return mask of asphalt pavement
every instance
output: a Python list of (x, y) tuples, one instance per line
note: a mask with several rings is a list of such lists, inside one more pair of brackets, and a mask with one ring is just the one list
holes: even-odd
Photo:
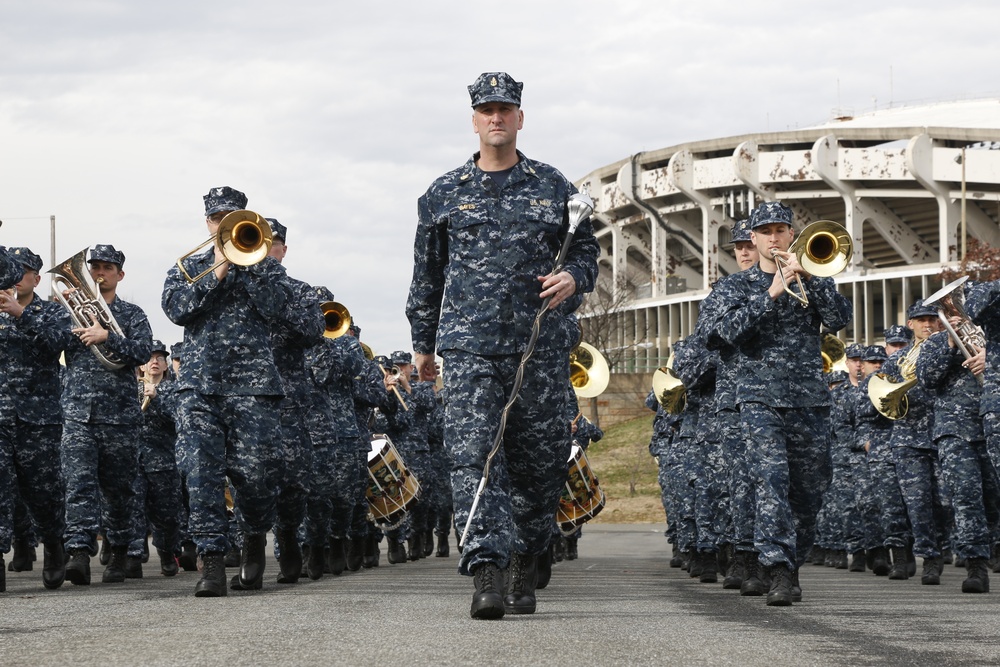
[(32, 572), (7, 573), (7, 592), (0, 594), (0, 665), (176, 665), (180, 666), (305, 665), (558, 665), (562, 667), (593, 665), (986, 665), (1000, 665), (1000, 575), (993, 575), (996, 592), (980, 596), (960, 593), (964, 570), (947, 565), (940, 586), (921, 586), (919, 578), (902, 581), (808, 565), (801, 574), (804, 601), (788, 608), (768, 608), (762, 598), (746, 598), (717, 584), (702, 584), (678, 569), (670, 569), (662, 525), (589, 525), (580, 544), (580, 559), (556, 564), (549, 587), (539, 592), (538, 612), (529, 616), (508, 616), (496, 622), (469, 619), (472, 580), (459, 576), (453, 540), (451, 558), (430, 558), (402, 565), (388, 565), (383, 552), (381, 567), (292, 585), (276, 584), (277, 564), (270, 562), (262, 592), (233, 592), (221, 599), (193, 598), (197, 572), (163, 578), (152, 561), (145, 566), (145, 578), (120, 584), (100, 584), (101, 566), (93, 559), (93, 585), (46, 591), (41, 584), (40, 561)]

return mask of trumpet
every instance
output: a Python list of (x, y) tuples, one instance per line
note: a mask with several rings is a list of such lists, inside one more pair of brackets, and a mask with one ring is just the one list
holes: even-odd
[[(807, 225), (787, 250), (788, 254), (794, 255), (804, 270), (813, 276), (830, 277), (846, 269), (853, 254), (853, 241), (843, 226), (831, 220), (820, 220)], [(809, 303), (807, 293), (799, 275), (795, 274), (795, 281), (798, 287), (798, 292), (794, 291), (786, 280), (781, 270), (788, 265), (788, 259), (775, 255), (775, 262), (778, 267), (778, 274), (784, 287), (784, 291), (800, 302), (803, 307), (807, 307)]]
[[(53, 274), (52, 287), (55, 297), (69, 312), (75, 328), (88, 328), (97, 323), (109, 331), (124, 337), (124, 333), (116, 321), (107, 304), (99, 293), (98, 282), (92, 287), (90, 282), (86, 277), (85, 261), (87, 248), (47, 272)], [(125, 361), (102, 344), (88, 347), (100, 363), (111, 371), (118, 370), (126, 366)]]
[[(385, 375), (390, 375), (397, 380), (401, 374), (401, 369), (394, 364), (391, 371), (388, 371), (382, 364), (378, 364), (379, 367)], [(408, 411), (408, 407), (397, 387), (394, 384), (391, 388), (404, 410)]]
[(325, 327), (324, 336), (332, 339), (337, 338), (347, 333), (352, 323), (352, 319), (349, 310), (343, 305), (338, 302), (332, 301), (322, 302), (320, 306), (325, 320)]
[(610, 380), (610, 371), (608, 363), (602, 354), (595, 347), (582, 342), (570, 352), (570, 381), (577, 396), (581, 398), (590, 398), (597, 397), (606, 390)]
[[(938, 311), (938, 315), (944, 326), (955, 343), (966, 359), (970, 359), (986, 346), (985, 335), (981, 327), (973, 324), (966, 311), (964, 303), (965, 298), (963, 286), (970, 276), (964, 276), (946, 285), (923, 301), (926, 306), (938, 302), (941, 307)], [(960, 318), (957, 328), (952, 326), (949, 320), (950, 316)], [(974, 375), (981, 386), (984, 381), (983, 374)]]
[[(239, 210), (228, 213), (221, 221), (217, 233), (191, 251), (177, 259), (177, 266), (189, 283), (196, 282), (226, 263), (242, 266), (252, 266), (263, 260), (269, 253), (272, 242), (272, 235), (270, 227), (266, 220), (253, 211)], [(225, 258), (219, 262), (192, 278), (183, 265), (183, 261), (192, 256), (210, 244), (214, 244), (219, 247)]]

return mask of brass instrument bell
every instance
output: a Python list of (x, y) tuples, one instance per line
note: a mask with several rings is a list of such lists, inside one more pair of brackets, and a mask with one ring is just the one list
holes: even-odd
[[(188, 282), (193, 283), (204, 277), (226, 262), (240, 266), (252, 266), (262, 261), (269, 253), (272, 243), (272, 234), (269, 223), (257, 213), (245, 209), (227, 213), (221, 220), (217, 233), (188, 253), (177, 259), (177, 266)], [(183, 265), (183, 261), (213, 243), (221, 249), (224, 259), (192, 278)]]
[(827, 333), (822, 336), (821, 351), (821, 357), (823, 361), (823, 372), (828, 373), (832, 372), (836, 364), (845, 358), (846, 354), (846, 344), (835, 335), (831, 333)]
[[(846, 269), (853, 254), (853, 242), (847, 230), (841, 224), (828, 220), (819, 220), (806, 226), (789, 247), (788, 252), (794, 255), (804, 270), (811, 275), (821, 277), (831, 277)], [(779, 276), (786, 292), (799, 301), (804, 307), (808, 305), (808, 297), (801, 279), (796, 274), (796, 282), (799, 288), (799, 294), (791, 289), (780, 270), (785, 260), (779, 257), (775, 257), (779, 270)]]
[(686, 405), (686, 389), (682, 381), (669, 365), (657, 369), (653, 375), (652, 388), (658, 402), (668, 414), (680, 414)]
[(343, 304), (333, 301), (322, 302), (320, 306), (325, 320), (325, 327), (324, 336), (331, 339), (338, 338), (348, 332), (352, 322), (351, 316), (349, 311)]
[(597, 397), (606, 390), (610, 380), (610, 371), (608, 363), (602, 354), (594, 347), (586, 343), (581, 342), (570, 352), (570, 381), (578, 398), (590, 398)]

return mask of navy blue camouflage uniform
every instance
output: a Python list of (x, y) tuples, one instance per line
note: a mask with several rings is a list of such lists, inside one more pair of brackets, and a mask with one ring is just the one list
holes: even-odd
[[(126, 547), (134, 538), (133, 520), (138, 508), (133, 483), (138, 473), (138, 432), (141, 420), (135, 369), (149, 360), (152, 347), (152, 333), (143, 309), (116, 296), (108, 306), (123, 335), (111, 331), (103, 347), (121, 359), (125, 366), (115, 371), (105, 367), (88, 347), (72, 336), (66, 350), (66, 374), (61, 399), (64, 421), (62, 438), (63, 472), (66, 483), (66, 549), (97, 553), (97, 534), (101, 528), (102, 512), (107, 521), (104, 535), (112, 547)], [(90, 260), (107, 257), (106, 246), (97, 246)], [(113, 262), (121, 266), (125, 257), (119, 253), (120, 261)]]
[[(213, 272), (196, 282), (190, 284), (175, 265), (169, 270), (160, 302), (169, 320), (185, 328), (183, 366), (178, 388), (193, 390), (183, 403), (190, 511), (189, 530), (200, 554), (228, 552), (230, 546), (224, 492), (227, 477), (235, 488), (240, 527), (245, 534), (265, 534), (275, 522), (278, 475), (278, 459), (274, 444), (280, 440), (280, 404), (284, 391), (271, 346), (271, 329), (279, 319), (294, 320), (285, 311), (297, 301), (285, 280), (285, 268), (270, 256), (254, 266), (232, 268), (221, 283)], [(193, 276), (214, 265), (213, 249), (184, 260), (186, 271)]]
[[(57, 303), (45, 301), (35, 292), (21, 315), (0, 314), (0, 346), (4, 351), (4, 362), (0, 367), (0, 554), (10, 550), (14, 518), (14, 503), (17, 498), (24, 512), (18, 537), (29, 539), (31, 522), (37, 529), (37, 536), (47, 543), (62, 543), (65, 530), (65, 488), (60, 462), (60, 444), (62, 433), (62, 410), (56, 398), (61, 393), (59, 356), (72, 339), (69, 313)], [(42, 260), (25, 248), (12, 248), (8, 251), (18, 264), (23, 261), (33, 270), (40, 270)]]
[(774, 279), (757, 265), (715, 285), (721, 305), (710, 329), (709, 347), (726, 344), (739, 349), (736, 399), (747, 444), (750, 469), (756, 473), (756, 504), (755, 543), (762, 566), (785, 563), (793, 570), (803, 562), (813, 543), (816, 517), (821, 499), (818, 491), (827, 474), (830, 394), (822, 376), (820, 327), (837, 332), (850, 321), (851, 303), (837, 292), (833, 279), (814, 277), (804, 281), (809, 297), (809, 308), (804, 308), (785, 293), (773, 301), (767, 291)]
[[(418, 202), (419, 221), (414, 246), (414, 269), (407, 306), (414, 352), (422, 354), (440, 353), (444, 360), (444, 383), (449, 392), (445, 420), (445, 441), (454, 459), (452, 478), (457, 526), (464, 526), (490, 449), (540, 302), (538, 277), (549, 273), (568, 229), (566, 203), (576, 188), (553, 167), (528, 159), (521, 152), (502, 187), (477, 166), (478, 153), (462, 166), (436, 180)], [(506, 568), (511, 553), (538, 554), (545, 552), (571, 446), (569, 423), (564, 418), (569, 371), (568, 356), (579, 335), (573, 311), (595, 284), (599, 248), (588, 219), (579, 224), (564, 267), (575, 279), (576, 293), (545, 316), (535, 352), (527, 364), (518, 400), (508, 416), (503, 447), (491, 466), (491, 478), (481, 499), (462, 553), (460, 571), (467, 575), (484, 562)]]

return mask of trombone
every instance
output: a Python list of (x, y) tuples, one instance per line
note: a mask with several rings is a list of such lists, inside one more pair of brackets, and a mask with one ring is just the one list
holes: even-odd
[[(328, 338), (334, 339), (346, 334), (352, 323), (352, 319), (349, 311), (344, 305), (334, 301), (327, 301), (320, 305), (325, 321), (325, 330), (323, 335)], [(362, 344), (363, 349), (366, 347)]]
[[(830, 277), (846, 269), (853, 254), (853, 241), (845, 228), (836, 222), (828, 220), (819, 220), (806, 226), (788, 249), (788, 254), (794, 255), (804, 270), (812, 276)], [(798, 288), (798, 292), (794, 291), (786, 280), (781, 270), (788, 265), (788, 260), (775, 254), (774, 258), (778, 269), (778, 274), (784, 287), (784, 291), (800, 302), (803, 307), (807, 307), (809, 303), (805, 288), (799, 275), (794, 275)]]
[[(254, 211), (239, 210), (228, 213), (221, 221), (217, 233), (200, 245), (177, 260), (177, 266), (189, 283), (196, 282), (227, 262), (239, 266), (252, 266), (263, 260), (269, 253), (272, 242), (272, 234), (268, 222)], [(183, 265), (183, 261), (192, 256), (207, 246), (213, 243), (221, 249), (224, 259), (192, 278)]]

